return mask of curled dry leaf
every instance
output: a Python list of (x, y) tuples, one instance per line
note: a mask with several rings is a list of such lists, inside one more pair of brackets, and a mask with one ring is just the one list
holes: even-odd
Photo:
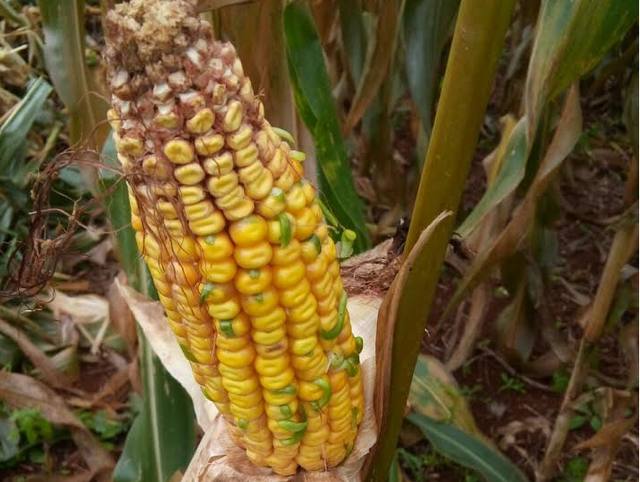
[(114, 462), (109, 453), (73, 413), (69, 409), (63, 399), (52, 390), (40, 382), (28, 376), (16, 373), (0, 372), (0, 399), (12, 407), (19, 408), (25, 407), (37, 409), (45, 419), (54, 424), (66, 427), (70, 430), (73, 439), (90, 471), (90, 480), (109, 481)]
[[(74, 324), (78, 330), (88, 341), (91, 345), (91, 353), (96, 355), (107, 332), (110, 322), (109, 302), (106, 298), (93, 294), (70, 296), (60, 291), (56, 291), (53, 295), (47, 295), (44, 299), (48, 308), (52, 310), (55, 318), (64, 322), (65, 319), (70, 319)], [(95, 336), (92, 336), (87, 329), (87, 325), (99, 324), (100, 325)]]

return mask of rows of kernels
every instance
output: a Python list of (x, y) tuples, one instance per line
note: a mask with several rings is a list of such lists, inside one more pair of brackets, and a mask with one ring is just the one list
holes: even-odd
[[(209, 155), (202, 162), (204, 172), (208, 175), (206, 183), (208, 193), (229, 223), (227, 232), (212, 233), (197, 240), (202, 250), (201, 270), (205, 281), (202, 288), (208, 311), (214, 320), (218, 334), (216, 345), (223, 385), (228, 393), (233, 421), (242, 444), (252, 462), (258, 465), (268, 465), (267, 459), (272, 453), (272, 435), (266, 422), (265, 406), (262, 394), (264, 384), (254, 366), (260, 350), (255, 344), (250, 316), (256, 312), (269, 311), (269, 300), (261, 307), (256, 307), (258, 298), (247, 300), (243, 284), (234, 283), (235, 278), (246, 279), (246, 270), (256, 270), (268, 265), (271, 256), (270, 247), (260, 243), (260, 217), (247, 217), (253, 210), (253, 201), (245, 196), (235, 171), (232, 151), (223, 150), (225, 139), (209, 137), (210, 141), (202, 141), (199, 151)], [(224, 131), (232, 133), (226, 136), (227, 147), (241, 147), (247, 134), (246, 128), (234, 134), (242, 118), (241, 104), (233, 104), (222, 114)]]
[(256, 464), (269, 466), (282, 475), (294, 474), (298, 464), (311, 471), (339, 463), (352, 443), (356, 428), (347, 429), (346, 414), (362, 404), (360, 371), (347, 378), (343, 368), (328, 369), (328, 352), (349, 356), (356, 350), (347, 313), (343, 318), (344, 325), (338, 336), (327, 341), (319, 334), (336, 326), (343, 291), (334, 249), (311, 185), (301, 180), (303, 155), (293, 150), (263, 118), (263, 106), (256, 98), (231, 45), (202, 40), (184, 54), (182, 69), (173, 67), (165, 82), (156, 82), (146, 99), (131, 101), (116, 98), (127, 83), (118, 78), (114, 100), (119, 115), (109, 115), (117, 132), (116, 142), (127, 169), (138, 164), (154, 181), (149, 187), (135, 186), (136, 194), (143, 193), (161, 219), (155, 226), (143, 226), (142, 218), (134, 212), (131, 223), (137, 230), (150, 230), (155, 238), (171, 238), (168, 250), (145, 241), (141, 247), (155, 252), (145, 256), (171, 325), (192, 364), (195, 377), (226, 418), (232, 435), (246, 449), (248, 457)]
[(278, 293), (274, 287), (271, 263), (274, 250), (267, 240), (267, 222), (260, 216), (252, 215), (230, 224), (229, 233), (235, 245), (235, 258), (239, 266), (239, 270), (235, 278), (235, 287), (240, 293), (243, 311), (251, 318), (251, 336), (256, 350), (255, 367), (258, 374), (265, 402), (265, 410), (268, 431), (272, 434), (274, 440), (263, 461), (279, 474), (288, 475), (294, 474), (297, 467), (294, 461), (295, 454), (292, 446), (277, 447), (278, 441), (291, 439), (293, 434), (280, 425), (283, 420), (295, 420), (298, 409), (298, 401), (295, 389), (295, 377), (287, 353), (286, 317)]

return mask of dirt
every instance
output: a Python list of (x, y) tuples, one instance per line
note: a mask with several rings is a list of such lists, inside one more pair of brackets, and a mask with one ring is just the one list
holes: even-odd
[[(557, 235), (558, 253), (554, 282), (548, 291), (548, 308), (565, 341), (574, 348), (582, 332), (577, 322), (585, 309), (584, 303), (589, 301), (595, 293), (613, 235), (611, 220), (623, 213), (626, 171), (630, 154), (624, 137), (624, 131), (619, 124), (603, 122), (600, 116), (586, 114), (585, 131), (602, 128), (588, 139), (588, 148), (578, 148), (560, 175), (557, 190), (561, 204), (560, 215), (553, 225)], [(461, 389), (469, 395), (470, 408), (481, 431), (493, 440), (513, 462), (533, 479), (535, 465), (543, 458), (548, 437), (563, 399), (562, 390), (553, 391), (551, 377), (532, 380), (534, 386), (508, 372), (506, 358), (489, 341), (492, 331), (492, 322), (505, 302), (494, 298), (485, 321), (481, 341), (465, 366), (454, 373)], [(450, 319), (438, 330), (437, 321), (454, 291), (459, 275), (450, 267), (445, 267), (437, 291), (429, 329), (423, 340), (423, 352), (444, 359), (451, 334)], [(628, 367), (618, 343), (618, 331), (605, 334), (597, 347), (598, 371), (623, 385), (628, 376)], [(481, 160), (488, 151), (486, 147), (474, 159), (463, 197), (461, 212), (467, 214), (484, 193), (485, 178)], [(638, 449), (631, 436), (623, 440), (614, 465), (614, 480), (637, 480)], [(569, 433), (558, 473), (569, 460), (578, 456), (588, 457), (589, 453), (573, 451), (573, 446), (595, 434), (588, 425)], [(425, 467), (424, 480), (465, 481), (466, 475), (446, 464)], [(508, 445), (502, 445), (504, 430), (516, 423), (528, 421), (532, 429), (519, 431)], [(408, 448), (413, 453), (434, 455), (427, 443)], [(507, 388), (503, 376), (521, 380), (517, 390)], [(537, 341), (533, 353), (540, 353), (547, 348), (542, 341)], [(480, 144), (485, 147), (498, 140), (485, 138)], [(632, 262), (637, 267), (637, 255)], [(621, 321), (628, 322), (629, 314)], [(637, 429), (632, 436), (637, 438)]]

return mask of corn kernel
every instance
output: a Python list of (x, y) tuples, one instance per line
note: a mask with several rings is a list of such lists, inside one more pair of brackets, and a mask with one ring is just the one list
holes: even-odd
[(220, 150), (224, 145), (224, 139), (221, 135), (217, 134), (211, 134), (209, 135), (204, 135), (200, 137), (196, 138), (194, 143), (195, 147), (197, 153), (203, 156), (209, 156), (214, 154)]
[(207, 173), (213, 176), (220, 176), (231, 173), (233, 170), (233, 158), (232, 154), (228, 152), (224, 152), (212, 158), (207, 158), (203, 163), (204, 168)]
[(234, 100), (229, 103), (226, 114), (225, 114), (222, 126), (225, 132), (232, 132), (239, 128), (242, 122), (243, 116), (243, 107), (241, 102)]
[(192, 145), (187, 141), (183, 139), (174, 139), (167, 142), (164, 147), (163, 151), (166, 157), (172, 162), (176, 164), (187, 164), (193, 161), (194, 157), (194, 153)]
[(186, 129), (190, 132), (196, 134), (202, 134), (208, 131), (212, 126), (214, 122), (215, 117), (213, 111), (208, 108), (204, 108), (199, 111), (190, 119), (186, 123)]
[(205, 178), (205, 174), (202, 168), (199, 163), (194, 162), (179, 167), (174, 170), (174, 176), (178, 182), (184, 185), (194, 185), (199, 183)]

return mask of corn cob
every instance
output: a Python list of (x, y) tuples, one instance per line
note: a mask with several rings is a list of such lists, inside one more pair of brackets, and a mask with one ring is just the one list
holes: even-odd
[(289, 136), (269, 124), (232, 45), (214, 40), (209, 24), (198, 18), (190, 0), (134, 0), (117, 6), (106, 16), (106, 55), (113, 106), (108, 115), (129, 189), (133, 225), (139, 249), (145, 260), (172, 329), (206, 397), (214, 402), (227, 422), (231, 434), (252, 462), (282, 475), (293, 475), (299, 466), (307, 470), (320, 470), (338, 465), (352, 449), (364, 411), (363, 392), (359, 362), (362, 340), (353, 336), (335, 248), (312, 185), (302, 177), (304, 155), (292, 148)]

